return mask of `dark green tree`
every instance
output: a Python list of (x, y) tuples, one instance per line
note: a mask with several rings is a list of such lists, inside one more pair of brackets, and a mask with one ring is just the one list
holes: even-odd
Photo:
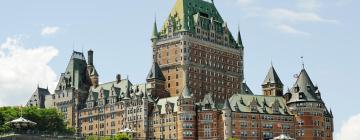
[(67, 128), (66, 124), (64, 120), (64, 116), (61, 112), (60, 114), (56, 109), (42, 109), (34, 107), (21, 107), (23, 108), (15, 107), (1, 107), (0, 110), (0, 133), (6, 133), (14, 130), (13, 129), (13, 128), (5, 124), (5, 123), (20, 117), (21, 115), (25, 118), (32, 121), (37, 123), (37, 125), (32, 128), (31, 129), (31, 130), (44, 133), (51, 134), (71, 135), (75, 133), (73, 128)]

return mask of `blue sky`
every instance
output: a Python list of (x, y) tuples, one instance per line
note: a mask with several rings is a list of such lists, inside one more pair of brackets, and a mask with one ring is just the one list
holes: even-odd
[[(95, 64), (100, 76), (100, 82), (114, 80), (117, 73), (129, 76), (133, 83), (144, 82), (151, 63), (150, 37), (155, 14), (156, 13), (159, 28), (165, 20), (176, 0), (147, 0), (127, 1), (109, 0), (105, 1), (71, 0), (56, 1), (52, 0), (5, 0), (0, 2), (0, 106), (7, 105), (24, 105), (38, 83), (42, 86), (53, 88), (60, 73), (64, 71), (72, 51), (74, 50), (86, 52), (90, 48), (95, 51)], [(357, 89), (360, 69), (359, 59), (360, 60), (359, 50), (360, 23), (358, 6), (360, 2), (353, 0), (295, 0), (289, 1), (267, 0), (215, 0), (216, 6), (232, 31), (235, 35), (239, 24), (245, 47), (245, 73), (246, 81), (254, 92), (261, 94), (261, 84), (272, 61), (282, 81), (287, 87), (291, 87), (295, 80), (292, 76), (301, 70), (301, 56), (304, 56), (305, 66), (312, 79), (319, 87), (327, 106), (333, 110), (335, 117), (335, 126), (337, 135), (341, 136), (345, 135), (344, 131), (352, 128), (351, 124), (360, 124), (359, 117), (360, 110), (355, 107), (360, 105)]]

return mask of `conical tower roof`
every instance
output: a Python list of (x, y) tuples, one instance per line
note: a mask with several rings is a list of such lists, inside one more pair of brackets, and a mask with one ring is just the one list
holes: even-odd
[(238, 34), (237, 41), (240, 46), (243, 46), (242, 39), (241, 35), (240, 28), (238, 30)]
[(152, 35), (151, 39), (156, 39), (160, 36), (159, 35), (157, 27), (157, 24), (156, 19), (154, 22)]
[(261, 85), (267, 85), (269, 83), (274, 84), (278, 84), (282, 86), (283, 86), (283, 84), (280, 79), (276, 71), (273, 66), (272, 64), (267, 74), (266, 79), (265, 77), (263, 84)]
[(300, 102), (307, 101), (320, 101), (320, 102), (322, 101), (318, 99), (315, 93), (316, 89), (310, 77), (305, 69), (302, 69), (292, 89), (291, 90), (292, 97), (291, 98), (288, 102), (288, 103), (293, 102), (297, 102), (302, 101)]
[(153, 62), (153, 64), (148, 74), (147, 79), (147, 80), (151, 80), (153, 79), (165, 81), (166, 80), (158, 64), (156, 63), (158, 62)]

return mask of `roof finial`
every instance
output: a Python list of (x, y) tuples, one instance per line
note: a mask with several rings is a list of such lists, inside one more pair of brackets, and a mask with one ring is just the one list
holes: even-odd
[(73, 41), (73, 47), (72, 45), (73, 49), (72, 47), (73, 53), (75, 50), (75, 41)]
[(302, 68), (303, 69), (305, 69), (304, 61), (304, 57), (302, 56), (301, 55)]
[(240, 31), (240, 24), (238, 24), (238, 35), (237, 40), (238, 44), (242, 46), (243, 45)]

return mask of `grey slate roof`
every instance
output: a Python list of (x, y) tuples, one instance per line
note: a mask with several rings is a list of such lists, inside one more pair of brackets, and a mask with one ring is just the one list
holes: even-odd
[[(321, 99), (318, 99), (315, 93), (316, 90), (318, 90), (318, 88), (314, 86), (314, 85), (305, 69), (302, 69), (298, 77), (296, 82), (290, 92), (291, 92), (291, 97), (288, 103), (296, 102), (309, 101), (321, 101)], [(301, 97), (302, 95), (302, 99)]]
[(244, 94), (254, 95), (254, 93), (252, 91), (245, 82), (242, 84), (242, 92), (241, 90), (242, 94)]
[(62, 73), (60, 79), (56, 88), (57, 91), (62, 90), (61, 87), (72, 87), (76, 89), (88, 89), (86, 88), (90, 85), (90, 81), (88, 81), (86, 77), (87, 63), (83, 54), (84, 53), (73, 51), (72, 55), (66, 69), (64, 73)]
[(153, 79), (165, 81), (166, 80), (157, 62), (153, 62), (153, 64), (148, 74), (147, 79), (148, 80)]
[(271, 66), (264, 81), (262, 85), (265, 85), (269, 83), (274, 84), (278, 84), (283, 85), (283, 84), (280, 79), (273, 66)]
[(50, 93), (48, 89), (37, 87), (37, 88), (30, 98), (28, 102), (27, 101), (27, 106), (37, 106), (41, 108), (44, 108), (45, 106), (45, 96), (50, 95)]

